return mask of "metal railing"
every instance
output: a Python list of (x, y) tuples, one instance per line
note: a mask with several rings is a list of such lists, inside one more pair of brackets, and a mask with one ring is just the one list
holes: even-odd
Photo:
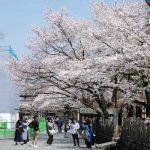
[[(14, 137), (15, 132), (15, 128), (16, 122), (0, 122), (0, 136), (1, 138)], [(46, 131), (46, 121), (44, 119), (40, 119), (39, 122), (39, 126), (40, 132), (42, 132)], [(31, 138), (33, 135), (33, 129), (31, 128), (29, 128), (29, 134)]]

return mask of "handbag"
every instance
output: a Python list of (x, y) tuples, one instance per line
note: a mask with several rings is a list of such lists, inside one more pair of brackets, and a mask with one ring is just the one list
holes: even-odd
[(86, 134), (84, 130), (83, 130), (81, 134), (82, 135), (82, 139), (85, 140), (86, 140)]
[(55, 131), (56, 130), (53, 129), (49, 130), (49, 132), (52, 136), (53, 135), (55, 134)]

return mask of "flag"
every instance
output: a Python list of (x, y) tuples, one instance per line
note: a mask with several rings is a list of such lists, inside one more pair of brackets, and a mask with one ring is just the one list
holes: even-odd
[(14, 50), (10, 47), (9, 49), (9, 53), (11, 57), (15, 57), (18, 61), (18, 58)]

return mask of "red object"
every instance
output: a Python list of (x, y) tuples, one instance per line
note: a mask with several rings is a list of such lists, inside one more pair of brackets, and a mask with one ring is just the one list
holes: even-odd
[(150, 6), (150, 0), (145, 0), (148, 5)]

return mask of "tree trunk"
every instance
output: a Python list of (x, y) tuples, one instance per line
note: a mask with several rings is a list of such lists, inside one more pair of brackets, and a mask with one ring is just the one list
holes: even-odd
[(102, 103), (101, 101), (101, 106), (100, 107), (104, 115), (104, 118), (107, 119), (108, 119), (109, 115), (108, 111), (107, 110), (106, 106), (103, 101)]
[(102, 93), (100, 95), (101, 100), (100, 98), (98, 101), (99, 107), (100, 107), (104, 115), (104, 117), (106, 120), (109, 116), (109, 112), (108, 114), (106, 102)]
[[(113, 92), (112, 101), (115, 105), (115, 108), (117, 108), (117, 89), (114, 89)], [(115, 84), (117, 84), (117, 75), (115, 75), (115, 79), (113, 80), (115, 80)]]
[(101, 142), (101, 140), (102, 136), (101, 138), (100, 127), (100, 120), (99, 119), (101, 118), (97, 117), (96, 120), (95, 125), (96, 125), (95, 129), (96, 127), (96, 133), (95, 131), (96, 135), (96, 142), (95, 140), (96, 144), (100, 144)]

